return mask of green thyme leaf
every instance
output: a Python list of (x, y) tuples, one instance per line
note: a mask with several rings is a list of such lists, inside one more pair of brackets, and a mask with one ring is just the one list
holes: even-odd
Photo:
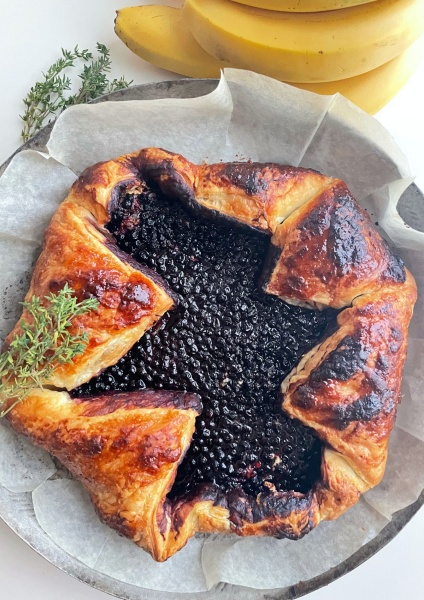
[(73, 318), (97, 309), (99, 302), (93, 297), (78, 302), (73, 294), (73, 290), (66, 284), (57, 294), (51, 294), (43, 299), (34, 296), (28, 301), (21, 303), (30, 318), (20, 322), (20, 330), (12, 339), (7, 350), (0, 355), (0, 418), (6, 414), (17, 404), (26, 398), (33, 388), (43, 388), (43, 382), (48, 381), (57, 366), (72, 362), (75, 357), (83, 353), (88, 342), (87, 332), (79, 331), (71, 334), (70, 329)]
[[(67, 107), (75, 104), (86, 103), (104, 94), (129, 87), (133, 81), (127, 82), (123, 77), (109, 81), (107, 75), (111, 68), (110, 51), (104, 44), (96, 43), (98, 57), (93, 59), (93, 54), (86, 49), (80, 51), (77, 45), (72, 51), (62, 49), (62, 55), (43, 75), (43, 79), (35, 84), (30, 90), (23, 102), (26, 108), (21, 118), (24, 124), (21, 133), (21, 138), (24, 143), (31, 137), (44, 125), (57, 116)], [(80, 80), (80, 87), (74, 95), (70, 93), (72, 82), (66, 71), (76, 67), (76, 62), (83, 65), (83, 70), (78, 76)]]

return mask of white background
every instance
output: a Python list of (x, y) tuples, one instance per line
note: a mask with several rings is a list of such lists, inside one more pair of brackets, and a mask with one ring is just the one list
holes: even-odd
[[(61, 46), (70, 50), (77, 44), (82, 48), (94, 49), (97, 41), (104, 43), (111, 49), (114, 77), (122, 74), (138, 83), (176, 79), (174, 74), (153, 67), (131, 54), (113, 33), (115, 9), (132, 4), (131, 0), (10, 0), (0, 0), (1, 33), (0, 38), (0, 98), (1, 106), (0, 165), (19, 145), (20, 120), (18, 115), (23, 113), (22, 99), (31, 86), (59, 55)], [(422, 509), (392, 542), (364, 564), (331, 585), (308, 596), (308, 600), (422, 600), (424, 595), (424, 511)], [(46, 562), (22, 541), (0, 520), (0, 600), (105, 600), (108, 596), (73, 579)], [(376, 116), (391, 133), (409, 158), (412, 170), (417, 177), (417, 182), (424, 190), (424, 113), (423, 109), (424, 79), (424, 62), (404, 89)]]

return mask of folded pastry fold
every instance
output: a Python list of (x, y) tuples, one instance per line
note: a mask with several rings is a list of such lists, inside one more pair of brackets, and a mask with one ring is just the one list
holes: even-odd
[(240, 223), (270, 234), (274, 232), (276, 228), (289, 214), (319, 193), (332, 183), (333, 179), (310, 169), (267, 163), (238, 162), (195, 165), (180, 155), (157, 148), (148, 148), (141, 151), (134, 161), (147, 181), (153, 181), (166, 195), (178, 197), (194, 210)]
[[(84, 484), (101, 519), (107, 524), (153, 554), (157, 560), (163, 560), (168, 554), (168, 537), (175, 550), (179, 549), (172, 521), (170, 508), (167, 504), (166, 495), (173, 483), (177, 469), (190, 443), (195, 424), (195, 419), (202, 409), (199, 397), (194, 394), (152, 390), (118, 393), (81, 400), (71, 399), (68, 393), (46, 389), (35, 391), (11, 412), (10, 421), (13, 427), (53, 454)], [(181, 540), (180, 547), (195, 532), (193, 527)], [(192, 518), (192, 527), (197, 522)]]
[[(69, 284), (79, 299), (92, 296), (99, 300), (99, 309), (74, 319), (72, 327), (86, 331), (90, 339), (85, 351), (70, 364), (58, 366), (47, 386), (54, 389), (35, 390), (7, 416), (13, 427), (55, 455), (85, 485), (103, 521), (150, 552), (156, 560), (164, 560), (180, 549), (196, 531), (299, 538), (324, 519), (334, 519), (358, 500), (360, 494), (381, 481), (387, 457), (388, 442), (400, 397), (400, 385), (407, 347), (407, 331), (416, 297), (416, 287), (412, 276), (381, 237), (342, 181), (311, 170), (274, 164), (241, 162), (196, 166), (181, 156), (158, 148), (148, 148), (88, 168), (72, 187), (66, 201), (60, 205), (47, 230), (42, 251), (35, 267), (28, 295), (43, 297)], [(77, 399), (62, 390), (72, 390), (118, 360), (174, 303), (174, 294), (157, 275), (120, 251), (104, 228), (124, 196), (147, 192), (150, 185), (210, 219), (218, 218), (263, 232), (270, 237), (270, 251), (262, 277), (263, 290), (287, 302), (308, 307), (341, 309), (335, 329), (299, 362), (282, 384), (282, 411), (315, 431), (322, 444), (321, 477), (306, 494), (269, 488), (254, 498), (234, 489), (224, 496), (213, 487), (179, 498), (168, 497), (179, 465), (191, 441), (202, 403), (194, 393), (148, 390)], [(19, 331), (19, 323), (7, 339)]]
[(138, 170), (132, 161), (133, 155), (127, 155), (108, 161), (99, 163), (87, 168), (73, 184), (66, 201), (75, 203), (86, 208), (94, 217), (99, 225), (103, 226), (108, 223), (120, 199), (120, 195), (127, 189), (138, 189), (145, 184), (140, 179)]
[(374, 227), (369, 217), (352, 196), (344, 182), (336, 179), (327, 187), (291, 214), (276, 229), (271, 239), (268, 261), (264, 275), (266, 292), (276, 295), (286, 302), (316, 308), (332, 307), (337, 309), (349, 306), (356, 296), (375, 292), (387, 285), (405, 282), (405, 273), (401, 259), (396, 257)]
[(305, 356), (295, 370), (287, 376), (282, 385), (284, 411), (315, 430), (320, 439), (330, 448), (337, 452), (364, 483), (364, 488), (368, 489), (378, 484), (384, 474), (389, 436), (395, 420), (397, 406), (400, 400), (400, 388), (403, 366), (406, 358), (408, 326), (416, 299), (416, 285), (410, 273), (406, 271), (405, 282), (397, 285), (393, 283), (375, 292), (357, 297), (351, 307), (338, 314), (336, 331)]
[[(72, 389), (87, 381), (106, 367), (114, 363), (125, 354), (140, 337), (168, 310), (174, 306), (173, 294), (159, 276), (137, 263), (128, 255), (120, 251), (108, 233), (100, 227), (91, 213), (84, 207), (69, 201), (60, 205), (46, 231), (42, 251), (35, 266), (27, 296), (27, 300), (33, 296), (43, 298), (51, 293), (56, 293), (67, 284), (73, 289), (78, 300), (93, 296), (100, 302), (97, 310), (73, 319), (70, 333), (81, 329), (88, 333), (89, 341), (83, 354), (75, 358), (72, 363), (58, 365), (48, 383), (60, 388)], [(6, 339), (6, 345), (19, 330), (19, 322)], [(21, 319), (30, 320), (30, 316), (24, 312)]]

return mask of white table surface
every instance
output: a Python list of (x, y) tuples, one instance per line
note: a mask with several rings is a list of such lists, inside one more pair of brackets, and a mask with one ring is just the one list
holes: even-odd
[[(113, 75), (118, 76), (122, 74), (138, 83), (177, 79), (176, 75), (154, 67), (134, 56), (116, 37), (113, 30), (114, 13), (116, 9), (133, 3), (129, 0), (13, 0), (0, 0), (1, 33), (0, 38), (0, 71), (1, 107), (0, 164), (19, 146), (20, 121), (18, 115), (23, 113), (22, 100), (29, 88), (59, 55), (61, 46), (70, 50), (77, 44), (82, 48), (94, 49), (97, 41), (104, 43), (110, 48), (113, 61)], [(424, 593), (424, 510), (421, 510), (393, 541), (356, 570), (322, 589), (310, 594), (307, 600), (423, 600)], [(0, 600), (106, 600), (107, 595), (89, 587), (63, 573), (39, 556), (21, 540), (0, 520)], [(406, 86), (377, 116), (390, 132), (409, 158), (412, 170), (417, 177), (417, 182), (424, 190), (424, 114), (423, 108), (424, 78), (424, 62)]]

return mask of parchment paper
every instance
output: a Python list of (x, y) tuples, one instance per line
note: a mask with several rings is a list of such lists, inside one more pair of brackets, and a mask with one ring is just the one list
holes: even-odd
[(4, 338), (15, 322), (42, 239), (43, 230), (77, 174), (91, 164), (154, 144), (183, 154), (194, 162), (245, 159), (277, 162), (314, 168), (345, 180), (359, 201), (363, 203), (401, 254), (417, 279), (419, 290), (402, 390), (403, 398), (392, 438), (385, 480), (337, 521), (324, 523), (300, 541), (224, 536), (196, 536), (183, 550), (163, 564), (157, 564), (145, 552), (101, 524), (80, 484), (57, 472), (49, 456), (17, 436), (3, 421), (0, 425), (2, 456), (0, 463), (0, 484), (13, 491), (33, 491), (34, 510), (40, 525), (60, 547), (94, 569), (135, 585), (166, 591), (191, 592), (207, 590), (220, 581), (265, 589), (282, 587), (316, 576), (345, 559), (380, 532), (394, 512), (415, 501), (424, 486), (424, 407), (420, 392), (424, 384), (424, 266), (423, 259), (424, 235), (403, 222), (395, 210), (399, 197), (412, 180), (406, 160), (387, 131), (375, 120), (338, 95), (324, 98), (250, 72), (228, 69), (213, 93), (196, 99), (112, 102), (69, 108), (57, 121), (48, 144), (49, 156), (30, 151), (21, 152), (11, 162), (0, 181), (0, 337)]

